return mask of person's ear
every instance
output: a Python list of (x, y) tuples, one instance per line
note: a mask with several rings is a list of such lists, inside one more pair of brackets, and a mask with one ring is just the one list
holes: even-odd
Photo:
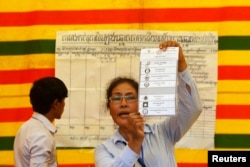
[(57, 108), (57, 107), (59, 104), (60, 103), (58, 99), (55, 99), (53, 102), (53, 107), (56, 108)]

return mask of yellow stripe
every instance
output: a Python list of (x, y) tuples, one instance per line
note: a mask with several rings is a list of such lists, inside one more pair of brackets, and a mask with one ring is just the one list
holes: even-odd
[(250, 22), (244, 21), (246, 22), (242, 21), (244, 22), (237, 21), (239, 22), (235, 21), (228, 21), (226, 22), (219, 22), (218, 32), (219, 36), (236, 35), (236, 36), (239, 35), (245, 35), (250, 34), (250, 30), (247, 28), (243, 26), (249, 26), (250, 24)]
[(67, 9), (68, 10), (91, 9), (106, 9), (129, 8), (138, 8), (142, 7), (147, 8), (166, 8), (183, 7), (187, 8), (194, 7), (210, 7), (233, 6), (245, 6), (250, 5), (250, 2), (247, 0), (239, 0), (235, 1), (235, 0), (220, 1), (216, 0), (206, 1), (187, 1), (183, 4), (183, 0), (176, 0), (174, 1), (170, 0), (166, 1), (158, 0), (150, 1), (152, 0), (132, 0), (122, 1), (106, 0), (105, 2), (101, 0), (83, 0), (85, 1), (73, 0), (69, 1), (65, 0), (60, 1), (42, 0), (36, 2), (31, 0), (22, 0), (21, 5), (19, 0), (11, 0), (11, 4), (9, 1), (0, 1), (0, 11), (22, 11), (45, 10), (63, 10)]
[(239, 120), (233, 119), (235, 120), (227, 119), (218, 119), (216, 120), (216, 124), (215, 133), (218, 134), (250, 134), (250, 120)]
[(0, 41), (22, 41), (26, 40), (43, 39), (56, 39), (56, 32), (59, 31), (66, 31), (71, 30), (69, 31), (76, 30), (109, 30), (130, 29), (139, 29), (141, 25), (139, 24), (98, 24), (94, 25), (55, 25), (47, 26), (43, 25), (26, 27), (0, 27), (0, 31), (2, 35)]
[[(88, 150), (82, 149), (84, 150), (58, 150), (58, 160), (63, 164), (85, 163), (90, 163), (94, 162), (94, 158), (93, 153), (94, 155), (94, 150)], [(193, 150), (187, 149), (176, 149), (175, 152), (177, 160), (177, 162), (182, 162), (188, 163), (186, 162), (195, 163), (206, 163), (207, 161), (207, 150), (197, 150), (191, 149)]]
[(234, 93), (236, 94), (232, 93), (221, 93), (217, 94), (217, 104), (222, 104), (239, 105), (243, 105), (250, 104), (250, 94), (248, 93)]
[(1, 165), (14, 165), (14, 152), (12, 151), (0, 151), (0, 166), (3, 167), (5, 167)]
[(250, 63), (250, 51), (243, 50), (239, 51), (229, 50), (231, 51), (219, 51), (218, 56), (218, 65), (242, 65), (240, 66), (249, 65)]
[(142, 4), (139, 2), (143, 2), (140, 0), (118, 1), (110, 0), (104, 0), (106, 1), (98, 0), (83, 0), (85, 1), (77, 0), (69, 0), (71, 1), (65, 0), (58, 1), (54, 0), (53, 1), (49, 0), (40, 0), (36, 2), (32, 0), (22, 0), (22, 3), (18, 3), (21, 1), (17, 0), (11, 0), (12, 3), (7, 3), (10, 1), (0, 1), (0, 11), (6, 11), (10, 12), (15, 11), (13, 12), (20, 11), (24, 11), (45, 10), (76, 10), (97, 9), (111, 9), (132, 8), (140, 8)]
[(24, 122), (11, 122), (5, 123), (1, 122), (0, 124), (1, 130), (0, 129), (1, 134), (0, 132), (0, 137), (7, 136), (15, 136), (17, 131), (23, 123)]
[(250, 93), (250, 80), (218, 80), (218, 82), (217, 89), (218, 93), (244, 93), (242, 92), (246, 93)]
[[(57, 150), (57, 156), (59, 165), (60, 164), (83, 164), (94, 163), (94, 153), (93, 149), (82, 149), (80, 150)], [(14, 163), (14, 152), (12, 151), (0, 151), (0, 166), (3, 165), (13, 165)]]
[[(92, 149), (84, 149), (78, 150), (80, 149), (76, 149), (74, 150), (57, 150), (57, 156), (59, 164), (83, 164), (94, 163), (94, 150)], [(14, 152), (12, 151), (0, 151), (0, 166), (3, 165), (10, 165), (14, 164)]]
[(57, 150), (57, 155), (59, 164), (79, 164), (90, 163), (94, 163), (94, 150), (92, 149), (82, 149), (80, 150)]
[(33, 54), (29, 55), (24, 55), (14, 56), (16, 55), (10, 56), (0, 56), (0, 62), (5, 62), (0, 65), (0, 70), (11, 70), (30, 69), (37, 69), (50, 68), (54, 68), (55, 66), (55, 55), (53, 54)]
[(29, 84), (19, 84), (5, 85), (1, 85), (0, 83), (0, 97), (15, 96), (28, 96), (29, 94), (30, 89), (32, 85), (31, 83)]
[(238, 22), (234, 21), (236, 22), (208, 22), (210, 23), (205, 22), (183, 23), (163, 23), (147, 24), (143, 24), (142, 23), (143, 29), (150, 30), (155, 30), (174, 31), (217, 31), (219, 37), (220, 36), (228, 36), (233, 35), (237, 36), (239, 35), (243, 36), (248, 35), (250, 34), (250, 30), (247, 28), (242, 28), (244, 27), (248, 27), (250, 26), (250, 22), (248, 21), (242, 22)]
[(19, 108), (26, 107), (31, 107), (30, 103), (29, 98), (28, 96), (21, 96), (19, 97), (0, 97), (0, 108), (17, 108), (21, 107)]
[(215, 7), (234, 6), (246, 6), (250, 5), (250, 2), (247, 0), (238, 0), (240, 1), (230, 0), (225, 1), (223, 0), (212, 0), (208, 1), (202, 0), (201, 1), (191, 0), (185, 1), (185, 3), (183, 3), (183, 0), (174, 0), (176, 1), (168, 0), (164, 1), (160, 0), (150, 1), (152, 0), (144, 0), (144, 7), (147, 8), (149, 7), (154, 8), (172, 8), (176, 7), (181, 8), (188, 8), (207, 7)]
[(143, 24), (140, 23), (136, 24), (107, 24), (85, 25), (54, 25), (49, 26), (43, 25), (39, 26), (21, 27), (0, 27), (1, 37), (0, 41), (19, 41), (39, 39), (56, 39), (56, 32), (60, 30), (60, 31), (73, 30), (141, 30), (139, 29), (147, 30), (151, 30), (174, 31), (217, 31), (219, 36), (234, 35), (246, 36), (250, 34), (250, 29), (244, 27), (250, 27), (250, 22), (220, 22), (212, 23), (201, 22), (199, 23), (165, 23)]
[(24, 122), (0, 122), (0, 137), (9, 136), (15, 136), (17, 131)]
[[(94, 163), (94, 150), (92, 149), (83, 149), (79, 150), (57, 150), (57, 156), (59, 164), (83, 164)], [(199, 150), (181, 149), (177, 149), (175, 150), (176, 158), (178, 163), (207, 163), (207, 150)], [(0, 151), (0, 164), (5, 165), (13, 165), (14, 163), (14, 155), (13, 151)]]
[(178, 163), (207, 163), (207, 150), (203, 149), (204, 150), (188, 149), (175, 149), (176, 159)]

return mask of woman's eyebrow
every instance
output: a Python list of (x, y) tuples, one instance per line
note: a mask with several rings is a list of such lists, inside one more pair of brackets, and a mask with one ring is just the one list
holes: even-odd
[[(124, 94), (125, 95), (137, 95), (133, 92), (128, 92)], [(123, 95), (121, 92), (115, 92), (111, 95)]]
[(133, 92), (129, 92), (124, 95), (135, 95), (136, 97), (137, 94)]

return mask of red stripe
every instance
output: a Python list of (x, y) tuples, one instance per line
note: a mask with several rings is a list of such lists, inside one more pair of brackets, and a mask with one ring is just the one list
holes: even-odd
[(0, 84), (16, 84), (27, 83), (31, 83), (35, 80), (42, 77), (49, 76), (55, 76), (55, 69), (27, 69), (23, 70), (18, 70), (0, 71)]
[[(62, 164), (60, 165), (59, 163), (58, 167), (95, 167), (95, 165), (93, 164)], [(0, 167), (14, 167), (14, 165), (1, 165), (0, 163)]]
[(178, 167), (208, 167), (208, 164), (206, 163), (178, 163)]
[(73, 10), (57, 11), (42, 11), (20, 12), (0, 12), (0, 26), (18, 26), (41, 25), (58, 25), (81, 24), (95, 24), (138, 23), (151, 23), (174, 22), (206, 22), (229, 21), (245, 21), (250, 20), (250, 7), (223, 7), (219, 8), (173, 8), (151, 9), (124, 9), (92, 10), (81, 10), (77, 11)]
[[(207, 163), (178, 163), (178, 167), (207, 167)], [(94, 167), (94, 164), (66, 164), (68, 165), (64, 164), (66, 165), (59, 165), (59, 167)]]
[(249, 72), (250, 70), (250, 66), (218, 66), (218, 79), (221, 80), (250, 80), (250, 76)]
[(58, 167), (95, 167), (95, 165), (93, 164), (60, 164), (62, 165), (58, 165)]
[(219, 119), (250, 119), (250, 105), (217, 105), (216, 112), (216, 118)]
[(0, 122), (23, 122), (29, 119), (31, 116), (33, 112), (32, 108), (12, 108), (10, 109), (0, 109), (0, 115), (3, 115), (0, 118)]
[[(178, 163), (178, 167), (207, 167), (207, 164), (203, 163), (204, 164), (200, 163)], [(58, 165), (58, 167), (95, 167), (95, 165), (93, 164), (64, 164), (66, 165), (61, 164), (63, 165)], [(14, 167), (14, 165), (0, 165), (0, 167)]]

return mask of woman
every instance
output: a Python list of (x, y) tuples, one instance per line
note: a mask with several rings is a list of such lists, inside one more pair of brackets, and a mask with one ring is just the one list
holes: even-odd
[(178, 93), (178, 110), (176, 116), (168, 117), (163, 121), (150, 125), (145, 123), (145, 120), (143, 116), (138, 113), (138, 83), (134, 80), (130, 78), (126, 78), (118, 77), (112, 80), (106, 92), (107, 103), (107, 107), (110, 111), (113, 120), (118, 125), (118, 129), (113, 136), (96, 147), (95, 152), (95, 163), (96, 167), (131, 167), (135, 166), (150, 167), (172, 167), (177, 166), (174, 153), (174, 147), (176, 142), (180, 140), (182, 136), (186, 133), (197, 119), (201, 112), (202, 108), (197, 88), (195, 82), (191, 76), (189, 71), (183, 54), (182, 49), (178, 43), (174, 41), (167, 41), (160, 43), (159, 48), (165, 51), (167, 47), (179, 47), (178, 74), (179, 78)]

